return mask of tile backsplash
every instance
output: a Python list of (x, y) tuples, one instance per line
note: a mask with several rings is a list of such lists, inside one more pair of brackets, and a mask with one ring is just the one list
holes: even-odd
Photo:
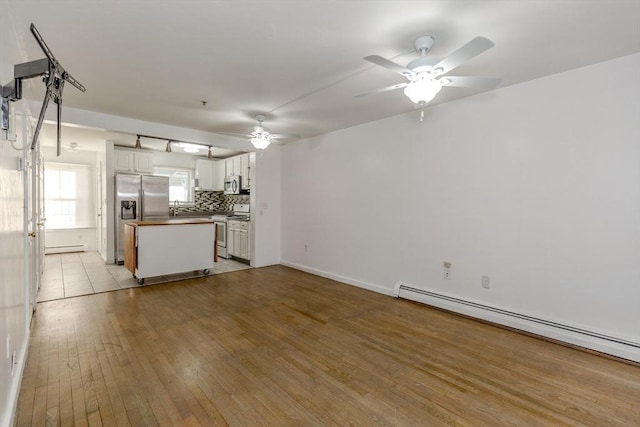
[[(180, 206), (177, 211), (181, 213), (194, 212), (227, 211), (233, 211), (233, 204), (240, 203), (249, 203), (249, 195), (226, 195), (220, 191), (208, 191), (196, 190), (194, 194), (194, 205), (190, 206)], [(171, 213), (173, 213), (174, 208), (171, 206)]]

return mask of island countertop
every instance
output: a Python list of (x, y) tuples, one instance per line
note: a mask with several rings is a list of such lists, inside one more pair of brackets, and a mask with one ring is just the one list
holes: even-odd
[(171, 218), (169, 219), (148, 220), (138, 221), (132, 221), (125, 224), (134, 227), (142, 226), (161, 225), (174, 225), (197, 224), (209, 224), (213, 222), (210, 218)]

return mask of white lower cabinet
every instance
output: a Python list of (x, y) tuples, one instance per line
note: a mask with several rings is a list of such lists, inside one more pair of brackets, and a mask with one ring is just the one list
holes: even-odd
[(238, 221), (230, 220), (228, 223), (228, 239), (227, 244), (228, 254), (232, 256), (248, 260), (250, 260), (249, 239), (249, 235), (250, 221)]

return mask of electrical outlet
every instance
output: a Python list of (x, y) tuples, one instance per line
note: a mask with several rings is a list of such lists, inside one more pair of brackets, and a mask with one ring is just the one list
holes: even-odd
[(489, 289), (490, 287), (490, 280), (489, 276), (482, 276), (481, 282), (482, 288)]
[(443, 278), (447, 280), (450, 280), (451, 278), (451, 267), (452, 263), (447, 261), (446, 260), (443, 264), (444, 268)]

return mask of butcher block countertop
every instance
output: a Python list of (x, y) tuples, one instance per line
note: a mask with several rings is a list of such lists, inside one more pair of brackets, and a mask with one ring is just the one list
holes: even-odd
[(196, 224), (209, 224), (213, 222), (211, 219), (205, 218), (177, 218), (175, 219), (153, 220), (135, 221), (125, 224), (135, 227), (139, 226), (162, 225), (173, 225)]

